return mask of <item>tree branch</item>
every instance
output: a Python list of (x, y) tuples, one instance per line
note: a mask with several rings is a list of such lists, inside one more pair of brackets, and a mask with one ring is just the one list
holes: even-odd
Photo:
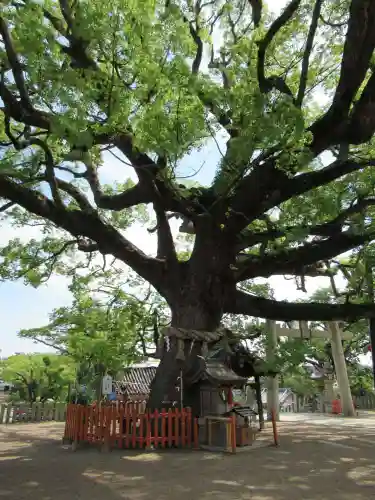
[(45, 155), (46, 174), (46, 179), (50, 187), (53, 199), (56, 205), (62, 207), (63, 205), (58, 189), (58, 185), (54, 170), (54, 161), (52, 153), (46, 142), (38, 138), (32, 138), (27, 142), (31, 145), (36, 145), (42, 149)]
[(135, 246), (115, 229), (103, 222), (97, 214), (83, 212), (79, 210), (68, 210), (57, 206), (45, 196), (30, 189), (22, 186), (4, 176), (0, 176), (0, 196), (18, 204), (28, 211), (52, 222), (77, 238), (85, 237), (97, 243), (99, 251), (104, 254), (110, 254), (132, 267), (138, 274), (151, 283), (155, 288), (160, 289), (163, 277), (163, 264), (159, 261), (148, 256)]
[(56, 179), (56, 183), (57, 187), (66, 193), (74, 199), (77, 203), (81, 210), (90, 213), (95, 211), (94, 207), (90, 203), (86, 196), (77, 188), (72, 184), (61, 179)]
[(356, 95), (366, 76), (375, 46), (375, 3), (371, 0), (352, 0), (349, 11), (348, 29), (346, 34), (339, 81), (331, 106), (325, 114), (310, 127), (314, 137), (312, 149), (317, 155), (331, 145), (343, 142), (347, 127), (347, 120), (350, 108)]
[(4, 212), (15, 205), (16, 204), (12, 202), (8, 202), (4, 204), (5, 205), (0, 206), (0, 213)]
[(164, 259), (171, 264), (177, 264), (177, 256), (175, 247), (168, 219), (164, 210), (156, 200), (153, 204), (154, 210), (156, 214), (157, 220), (157, 258)]
[(49, 115), (42, 111), (37, 110), (33, 108), (30, 109), (23, 106), (22, 102), (13, 95), (6, 86), (4, 82), (4, 78), (0, 78), (0, 96), (3, 101), (5, 107), (0, 107), (0, 110), (13, 119), (18, 122), (28, 126), (31, 126), (49, 131), (50, 127), (50, 122)]
[(354, 105), (350, 118), (347, 134), (347, 142), (353, 144), (361, 144), (370, 141), (375, 131), (375, 72), (373, 72), (366, 85), (358, 101)]
[(275, 254), (265, 255), (264, 257), (250, 256), (246, 262), (241, 263), (241, 266), (236, 274), (236, 281), (242, 281), (256, 277), (269, 277), (276, 274), (299, 274), (304, 271), (304, 268), (313, 264), (336, 256), (371, 240), (375, 238), (375, 232), (371, 232), (363, 234), (355, 234), (349, 231), (346, 231), (321, 241), (316, 241), (305, 244), (297, 248), (288, 249)]
[[(194, 28), (193, 22), (189, 22), (189, 27), (190, 33), (196, 45), (196, 54), (193, 61), (192, 66), (192, 72), (193, 74), (197, 74), (199, 70), (201, 64), (203, 53), (203, 44), (202, 40), (198, 34), (198, 31), (199, 27), (197, 23), (197, 29)], [(183, 19), (187, 22), (186, 18)]]
[(31, 338), (34, 342), (39, 343), (41, 343), (48, 347), (50, 347), (56, 350), (62, 354), (65, 355), (70, 355), (70, 352), (66, 349), (54, 343), (40, 338), (36, 336), (35, 337), (25, 336), (22, 338)]
[(261, 20), (263, 3), (262, 0), (249, 0), (252, 10), (252, 19), (255, 27), (258, 28), (260, 24)]
[(2, 37), (6, 52), (8, 61), (11, 67), (13, 76), (16, 83), (17, 88), (19, 92), (22, 105), (27, 111), (32, 111), (33, 109), (28, 93), (23, 75), (22, 67), (17, 55), (6, 23), (3, 17), (0, 17), (0, 33)]
[(299, 88), (297, 96), (296, 101), (297, 106), (301, 106), (305, 95), (308, 77), (309, 63), (311, 52), (312, 52), (315, 35), (318, 25), (321, 10), (322, 6), (324, 0), (316, 0), (312, 16), (312, 20), (310, 26), (309, 31), (306, 42), (305, 49), (303, 57)]
[(291, 226), (280, 229), (269, 229), (268, 231), (256, 232), (246, 230), (238, 236), (239, 242), (237, 246), (238, 251), (260, 244), (265, 244), (276, 239), (284, 237), (289, 233), (299, 230), (306, 232), (306, 236), (315, 236), (328, 237), (341, 232), (343, 226), (349, 217), (352, 215), (363, 212), (367, 207), (375, 205), (375, 198), (364, 198), (352, 203), (348, 208), (344, 210), (331, 220), (324, 223), (313, 226)]
[(290, 20), (299, 7), (301, 0), (292, 0), (282, 13), (271, 25), (264, 38), (259, 42), (257, 68), (258, 81), (261, 92), (266, 93), (270, 92), (273, 88), (282, 93), (293, 97), (293, 95), (286, 83), (281, 77), (274, 75), (270, 77), (265, 77), (265, 65), (266, 51), (273, 40), (278, 33)]
[(235, 229), (244, 227), (249, 224), (265, 212), (294, 197), (305, 193), (315, 188), (323, 186), (345, 175), (370, 166), (375, 166), (375, 160), (357, 161), (350, 159), (346, 161), (342, 161), (338, 160), (323, 168), (312, 172), (301, 174), (291, 178), (286, 175), (277, 168), (274, 160), (271, 159), (268, 163), (262, 165), (242, 180), (237, 189), (232, 202), (232, 209), (233, 215), (227, 226)]
[(351, 321), (366, 318), (375, 317), (375, 304), (353, 304), (349, 303), (341, 304), (309, 303), (292, 303), (284, 301), (279, 301), (257, 297), (236, 289), (236, 291), (228, 295), (227, 301), (224, 305), (224, 312), (234, 314), (242, 314), (250, 316), (282, 321), (337, 321), (342, 320)]

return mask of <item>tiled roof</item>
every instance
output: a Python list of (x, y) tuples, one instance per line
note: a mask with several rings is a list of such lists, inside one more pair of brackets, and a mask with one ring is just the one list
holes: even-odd
[(122, 390), (131, 396), (140, 394), (143, 395), (148, 395), (150, 391), (150, 386), (153, 379), (154, 379), (157, 367), (155, 366), (146, 366), (142, 367), (138, 366), (139, 367), (133, 367), (127, 368), (124, 374), (123, 379), (119, 381), (119, 386), (120, 384)]
[(222, 362), (218, 360), (208, 360), (198, 356), (186, 374), (185, 379), (187, 385), (192, 385), (202, 380), (208, 380), (215, 385), (232, 385), (238, 387), (242, 386), (246, 384), (247, 379), (239, 376)]
[(232, 384), (238, 386), (245, 385), (247, 379), (239, 376), (232, 370), (223, 363), (219, 361), (210, 360), (206, 360), (206, 371), (208, 378), (212, 380), (215, 384)]

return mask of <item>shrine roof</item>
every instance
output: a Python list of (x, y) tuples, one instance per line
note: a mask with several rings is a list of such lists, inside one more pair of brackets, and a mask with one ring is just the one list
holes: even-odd
[(126, 368), (122, 379), (118, 381), (116, 385), (117, 385), (121, 392), (126, 392), (128, 396), (139, 395), (148, 395), (150, 391), (150, 386), (153, 379), (154, 379), (157, 368), (157, 366), (151, 366), (138, 366)]
[(247, 378), (240, 377), (235, 372), (225, 365), (222, 361), (204, 358), (198, 356), (185, 375), (185, 380), (188, 385), (192, 385), (202, 381), (206, 380), (212, 384), (219, 386), (224, 385), (240, 387), (246, 384)]
[(232, 370), (223, 363), (215, 360), (206, 360), (206, 371), (207, 377), (210, 381), (215, 382), (220, 385), (221, 384), (226, 384), (236, 386), (241, 386), (246, 384), (247, 378), (240, 377)]

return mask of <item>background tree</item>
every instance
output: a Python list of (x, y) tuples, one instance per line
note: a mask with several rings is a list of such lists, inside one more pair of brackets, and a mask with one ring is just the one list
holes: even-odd
[(44, 402), (49, 399), (64, 401), (68, 395), (69, 387), (75, 380), (75, 364), (70, 357), (53, 354), (44, 355), (42, 354), (20, 354), (11, 356), (3, 361), (2, 378), (6, 381), (14, 384), (12, 391), (12, 398), (32, 403), (38, 401)]
[[(324, 264), (334, 257), (372, 241), (374, 204), (373, 153), (375, 75), (372, 70), (375, 41), (375, 3), (371, 0), (345, 0), (338, 5), (335, 0), (290, 0), (277, 18), (271, 13), (265, 1), (176, 1), (112, 2), (5, 0), (0, 20), (1, 49), (0, 94), (2, 102), (0, 196), (6, 201), (1, 210), (13, 224), (41, 223), (44, 239), (24, 246), (16, 240), (3, 249), (3, 278), (25, 276), (28, 281), (39, 283), (78, 249), (83, 254), (101, 253), (128, 265), (161, 294), (170, 306), (173, 326), (214, 330), (226, 312), (282, 320), (333, 320), (374, 316), (374, 305), (348, 301), (342, 304), (287, 303), (243, 292), (240, 283), (253, 278), (289, 274), (299, 276), (302, 287), (305, 277), (335, 273)], [(210, 140), (217, 141), (220, 135), (225, 141), (211, 186), (191, 189), (178, 181), (178, 167), (184, 157)], [(156, 218), (157, 256), (145, 255), (122, 232), (145, 204), (152, 206)], [(104, 186), (99, 177), (103, 150), (111, 151), (133, 167), (139, 182)], [(178, 215), (196, 239), (189, 259), (179, 259), (169, 221)], [(151, 403), (156, 405), (179, 372), (172, 353), (161, 362)]]
[[(330, 340), (313, 338), (309, 340), (295, 339), (280, 340), (278, 355), (281, 360), (283, 385), (289, 384), (290, 388), (295, 383), (317, 388), (316, 382), (311, 381), (312, 371), (321, 376), (328, 370), (334, 372), (335, 368)], [(352, 334), (352, 338), (342, 342), (351, 387), (354, 394), (359, 395), (359, 389), (372, 390), (373, 386), (371, 379), (371, 369), (361, 364), (360, 356), (367, 354), (369, 345), (368, 330), (368, 322), (363, 320), (346, 323), (342, 323), (342, 329)], [(359, 263), (352, 266), (346, 259), (339, 265), (345, 265), (346, 280), (341, 282), (346, 286), (339, 288), (334, 281), (332, 287), (318, 289), (308, 300), (325, 303), (344, 303), (349, 295), (357, 300), (361, 300), (361, 292), (352, 287), (357, 285)], [(310, 324), (311, 328), (322, 328), (326, 326), (317, 322)]]
[[(110, 284), (107, 283), (110, 272), (104, 272), (100, 277), (96, 275), (94, 281), (87, 277), (74, 279), (71, 289), (74, 299), (71, 306), (55, 309), (50, 316), (50, 322), (45, 326), (21, 331), (19, 336), (32, 339), (54, 349), (74, 362), (76, 367), (75, 392), (85, 385), (85, 396), (99, 397), (102, 378), (106, 373), (114, 377), (122, 372), (125, 367), (136, 362), (156, 355), (156, 344), (158, 340), (155, 336), (166, 320), (163, 315), (160, 298), (148, 290), (141, 299), (141, 290), (138, 296), (131, 295), (124, 290), (124, 282), (120, 283), (111, 280)], [(129, 279), (125, 285), (129, 287)]]
[(289, 388), (299, 397), (311, 397), (320, 392), (321, 388), (318, 382), (312, 378), (310, 373), (302, 366), (300, 366), (295, 368), (292, 373), (288, 373), (282, 376), (282, 387)]

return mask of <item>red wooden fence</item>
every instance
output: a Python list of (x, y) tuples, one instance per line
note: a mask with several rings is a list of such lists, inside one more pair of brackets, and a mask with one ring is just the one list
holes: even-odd
[[(133, 401), (130, 400), (126, 401), (107, 401), (103, 403), (102, 402), (102, 406), (114, 406), (119, 409), (124, 408), (126, 412), (129, 412), (144, 413), (146, 408), (147, 401), (143, 400), (139, 400)], [(97, 404), (95, 401), (92, 406), (96, 408)]]
[(77, 443), (81, 442), (103, 444), (110, 448), (120, 448), (131, 449), (176, 447), (189, 448), (198, 448), (198, 424), (197, 419), (192, 417), (190, 409), (174, 409), (140, 413), (134, 408), (123, 405), (95, 406), (85, 406), (68, 404), (64, 439)]

